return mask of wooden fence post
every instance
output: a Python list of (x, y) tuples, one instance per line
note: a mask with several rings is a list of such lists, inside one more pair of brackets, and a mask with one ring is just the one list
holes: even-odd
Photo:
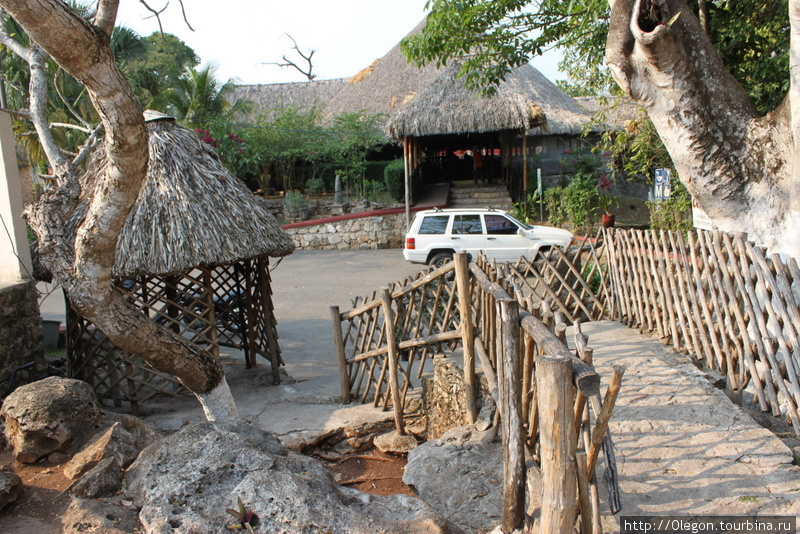
[(463, 253), (455, 254), (455, 271), (459, 302), (459, 311), (461, 319), (461, 329), (463, 353), (463, 368), (464, 376), (467, 414), (469, 423), (474, 423), (477, 419), (478, 412), (477, 407), (477, 398), (475, 378), (475, 343), (474, 328), (472, 318), (472, 296), (467, 255)]
[(498, 379), (500, 385), (502, 437), (504, 453), (504, 499), (501, 529), (507, 534), (520, 527), (524, 519), (525, 507), (525, 463), (524, 436), (521, 405), (522, 399), (521, 383), (520, 332), (519, 304), (514, 300), (497, 300), (498, 315), (500, 319), (501, 354), (498, 354)]
[(386, 338), (388, 349), (388, 369), (394, 416), (396, 429), (399, 435), (405, 435), (403, 415), (403, 410), (397, 377), (398, 361), (398, 349), (395, 330), (394, 319), (394, 314), (391, 307), (391, 296), (389, 288), (382, 288), (381, 293), (381, 300), (384, 313), (384, 325), (386, 329)]
[(338, 362), (339, 364), (341, 389), (344, 404), (349, 404), (351, 401), (351, 394), (344, 343), (341, 327), (341, 316), (338, 306), (331, 306), (330, 309), (333, 331), (334, 344), (336, 348)]
[(540, 423), (540, 439), (542, 482), (543, 489), (541, 503), (540, 532), (546, 534), (571, 534), (574, 525), (576, 514), (577, 477), (575, 460), (577, 440), (573, 419), (576, 391), (572, 378), (572, 366), (570, 360), (541, 355), (537, 360), (536, 377)]

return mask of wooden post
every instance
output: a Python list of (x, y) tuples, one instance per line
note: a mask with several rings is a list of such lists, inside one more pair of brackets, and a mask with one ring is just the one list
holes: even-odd
[(331, 306), (330, 309), (333, 331), (334, 344), (336, 348), (338, 362), (339, 364), (341, 389), (344, 404), (349, 404), (351, 401), (351, 394), (344, 342), (341, 327), (341, 316), (338, 306)]
[(412, 171), (411, 164), (410, 136), (405, 136), (403, 139), (404, 165), (404, 183), (405, 187), (404, 196), (405, 212), (406, 232), (410, 231), (410, 208), (412, 195), (411, 194), (411, 175)]
[(593, 534), (592, 521), (593, 514), (592, 511), (592, 502), (589, 487), (589, 478), (587, 470), (587, 456), (585, 451), (581, 451), (576, 454), (576, 461), (578, 480), (579, 499), (581, 522), (581, 534)]
[(519, 304), (514, 300), (505, 299), (497, 301), (497, 308), (500, 321), (501, 352), (498, 356), (498, 379), (500, 383), (502, 437), (504, 454), (504, 496), (503, 515), (501, 527), (502, 531), (507, 534), (520, 527), (524, 519), (525, 507), (525, 456), (522, 411), (520, 340)]
[(470, 283), (468, 261), (466, 254), (460, 252), (454, 256), (456, 279), (459, 302), (459, 311), (461, 319), (461, 329), (463, 352), (463, 367), (465, 386), (467, 416), (469, 423), (474, 423), (477, 419), (478, 412), (477, 407), (477, 398), (475, 376), (475, 344), (474, 327), (472, 319), (472, 295)]
[(573, 383), (571, 360), (542, 355), (537, 361), (536, 377), (540, 423), (540, 439), (542, 482), (543, 489), (541, 503), (540, 532), (550, 534), (571, 534), (575, 520), (576, 513), (577, 477), (575, 459), (577, 441), (573, 419), (573, 408), (575, 404), (576, 389)]
[(398, 366), (398, 350), (394, 326), (394, 314), (391, 307), (391, 294), (388, 288), (381, 289), (381, 298), (384, 314), (384, 325), (386, 329), (386, 337), (388, 349), (388, 369), (395, 424), (397, 431), (399, 435), (405, 435), (405, 431), (403, 417), (403, 408), (401, 400), (397, 376)]

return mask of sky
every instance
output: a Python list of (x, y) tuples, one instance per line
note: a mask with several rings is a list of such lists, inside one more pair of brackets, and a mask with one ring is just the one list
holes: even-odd
[[(293, 43), (285, 34), (291, 35), (304, 53), (314, 49), (313, 66), (319, 80), (352, 76), (384, 55), (423, 19), (426, 0), (227, 0), (223, 2), (208, 0), (184, 0), (187, 19), (194, 31), (189, 29), (183, 19), (178, 0), (147, 0), (149, 6), (157, 10), (167, 5), (161, 16), (164, 31), (178, 36), (198, 54), (203, 65), (209, 62), (217, 66), (216, 75), (222, 82), (235, 77), (240, 84), (250, 84), (306, 81), (305, 77), (292, 68), (282, 68), (268, 63), (281, 61), (282, 56), (302, 62), (292, 49)], [(158, 22), (142, 4), (134, 0), (121, 0), (116, 24), (128, 26), (144, 37), (158, 30)], [(551, 54), (546, 57), (536, 59), (531, 63), (551, 80), (563, 79), (557, 68), (558, 57)]]

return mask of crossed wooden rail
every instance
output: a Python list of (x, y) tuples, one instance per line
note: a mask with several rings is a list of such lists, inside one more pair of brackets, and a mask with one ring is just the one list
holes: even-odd
[[(591, 365), (591, 351), (582, 335), (579, 354), (589, 358), (588, 363), (570, 352), (566, 344), (562, 311), (551, 312), (548, 305), (533, 305), (533, 298), (506, 278), (497, 283), (497, 266), (482, 259), (469, 264), (466, 255), (457, 255), (452, 262), (422, 275), (404, 286), (384, 289), (370, 299), (357, 302), (352, 310), (342, 313), (335, 306), (330, 310), (340, 366), (343, 397), (346, 403), (359, 396), (365, 403), (372, 391), (374, 405), (392, 405), (397, 432), (404, 433), (403, 412), (412, 377), (412, 364), (419, 361), (419, 376), (427, 358), (443, 345), (460, 343), (463, 353), (467, 416), (472, 423), (477, 419), (476, 355), (499, 409), (493, 432), (501, 430), (504, 454), (504, 500), (502, 530), (508, 533), (521, 526), (525, 518), (526, 457), (537, 457), (541, 466), (544, 490), (539, 518), (540, 532), (571, 532), (579, 512), (585, 532), (600, 532), (599, 500), (594, 472), (622, 375), (618, 369), (603, 403), (599, 397), (600, 380)], [(597, 420), (592, 430), (588, 423), (588, 405), (592, 405)]]

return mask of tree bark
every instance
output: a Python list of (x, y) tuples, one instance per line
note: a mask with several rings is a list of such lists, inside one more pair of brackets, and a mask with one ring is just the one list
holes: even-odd
[[(795, 256), (800, 255), (800, 238), (798, 234), (797, 181), (793, 167), (795, 150), (790, 121), (794, 115), (791, 110), (796, 104), (787, 98), (782, 105), (764, 117), (758, 116), (745, 91), (728, 72), (694, 14), (681, 0), (614, 0), (612, 8), (605, 61), (623, 91), (646, 108), (671, 156), (682, 181), (721, 230), (746, 232), (761, 245)], [(796, 9), (797, 0), (790, 0), (790, 10)]]
[[(199, 398), (209, 419), (236, 416), (236, 409), (219, 361), (210, 354), (154, 323), (127, 302), (114, 287), (112, 276), (117, 240), (146, 176), (148, 157), (147, 135), (141, 110), (128, 83), (115, 64), (109, 45), (110, 35), (118, 4), (118, 0), (101, 0), (98, 4), (98, 27), (83, 19), (58, 0), (0, 0), (0, 5), (25, 28), (32, 40), (49, 54), (63, 68), (84, 85), (101, 118), (105, 131), (104, 149), (108, 157), (108, 165), (96, 188), (87, 213), (75, 236), (65, 235), (65, 224), (76, 205), (80, 191), (74, 167), (58, 153), (48, 153), (59, 185), (28, 211), (28, 222), (39, 238), (41, 261), (63, 286), (77, 310), (91, 321), (121, 349), (140, 356), (156, 369), (173, 374)], [(33, 111), (40, 136), (47, 137), (44, 105)], [(47, 98), (32, 85), (41, 81), (41, 76), (31, 75), (32, 106)], [(34, 72), (44, 64), (29, 61)]]

